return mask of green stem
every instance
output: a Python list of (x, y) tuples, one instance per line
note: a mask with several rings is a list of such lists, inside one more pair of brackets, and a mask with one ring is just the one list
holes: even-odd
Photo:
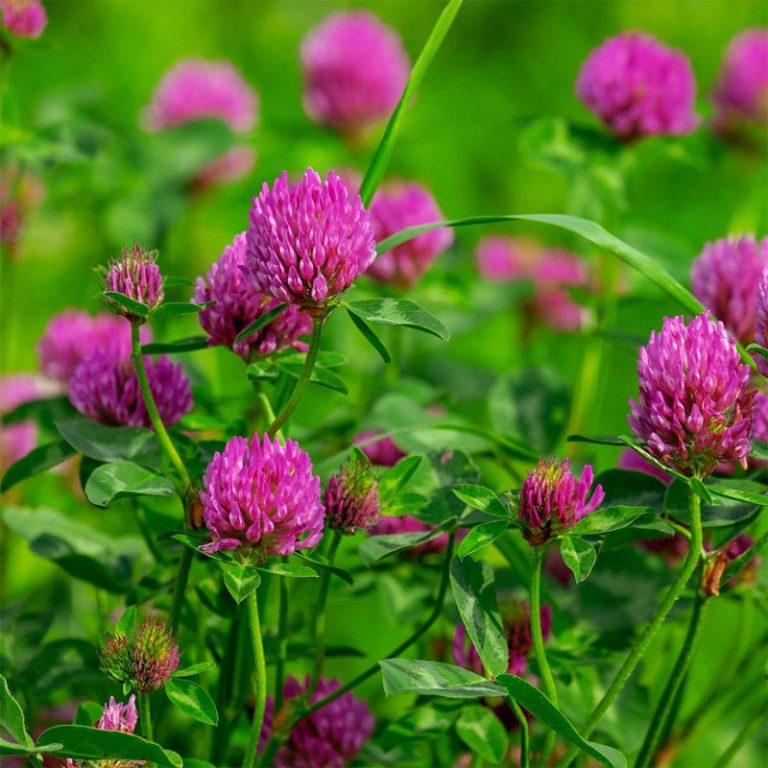
[[(676, 580), (667, 591), (652, 621), (645, 629), (636, 645), (632, 649), (617, 673), (612, 683), (590, 716), (580, 734), (587, 740), (613, 703), (655, 637), (664, 621), (676, 602), (696, 568), (700, 557), (702, 546), (701, 504), (700, 499), (689, 486), (689, 498), (691, 525), (691, 540), (687, 557)], [(578, 752), (578, 747), (572, 747), (557, 765), (561, 768), (569, 765)]]
[(160, 445), (180, 478), (182, 485), (179, 495), (184, 503), (191, 486), (191, 481), (187, 471), (179, 455), (170, 438), (158, 411), (149, 383), (141, 350), (140, 331), (140, 323), (131, 322), (132, 355), (139, 384), (147, 411)]
[(286, 577), (278, 577), (279, 583), (278, 633), (277, 652), (275, 675), (275, 713), (281, 709), (283, 701), (284, 675), (287, 656), (287, 646), (288, 640), (287, 635), (288, 613), (288, 581)]
[(164, 561), (162, 553), (158, 547), (150, 529), (144, 508), (138, 503), (135, 502), (132, 504), (138, 527), (144, 539), (148, 549), (152, 555), (156, 562), (160, 563)]
[[(553, 675), (546, 656), (541, 620), (541, 583), (544, 554), (544, 547), (534, 547), (530, 589), (530, 614), (531, 636), (537, 664), (542, 677), (544, 690), (554, 706), (558, 708), (558, 695)], [(555, 738), (555, 732), (548, 728), (542, 752), (541, 763), (545, 764), (554, 744)]]
[[(319, 682), (323, 667), (325, 658), (326, 612), (326, 607), (329, 590), (331, 574), (331, 570), (324, 570), (321, 576), (321, 581), (314, 619), (314, 648), (315, 652), (311, 691), (313, 693)], [(333, 566), (335, 559), (343, 534), (339, 531), (334, 531), (327, 557), (329, 566)]]
[(139, 719), (142, 736), (149, 741), (153, 741), (153, 732), (150, 705), (150, 693), (138, 692), (137, 699), (138, 699)]
[(323, 326), (326, 317), (326, 313), (313, 317), (313, 329), (309, 347), (302, 370), (289, 399), (282, 411), (273, 421), (266, 433), (273, 438), (281, 429), (292, 415), (299, 403), (305, 389), (309, 382), (319, 352)]
[(752, 712), (747, 718), (742, 728), (731, 743), (722, 754), (714, 763), (718, 768), (726, 768), (734, 757), (738, 754), (757, 728), (763, 721), (765, 717), (765, 707), (764, 702), (761, 702), (757, 709)]
[(708, 596), (698, 592), (695, 600), (687, 634), (685, 640), (668, 681), (658, 703), (635, 764), (639, 768), (651, 764), (659, 748), (662, 735), (671, 729), (673, 715), (673, 706), (678, 699), (677, 694), (690, 666), (693, 654), (696, 648), (704, 618), (709, 604)]
[(220, 726), (215, 730), (210, 753), (210, 761), (215, 765), (225, 763), (226, 753), (233, 722), (238, 713), (237, 699), (233, 695), (233, 685), (235, 678), (235, 668), (239, 654), (240, 624), (240, 615), (236, 614), (230, 624), (225, 651), (221, 659), (221, 665), (217, 688), (216, 706), (221, 718)]
[(507, 701), (515, 716), (518, 722), (520, 730), (520, 748), (521, 752), (520, 761), (520, 768), (529, 768), (530, 764), (529, 751), (529, 733), (527, 720), (522, 710), (515, 700), (508, 696)]
[(176, 634), (180, 624), (186, 589), (194, 553), (192, 547), (184, 546), (180, 561), (175, 586), (171, 614), (171, 625), (173, 633)]
[(261, 733), (266, 701), (266, 668), (261, 631), (258, 606), (257, 590), (253, 590), (246, 599), (247, 613), (251, 640), (255, 662), (255, 668), (253, 678), (253, 687), (255, 706), (248, 744), (242, 768), (254, 768), (257, 761), (257, 752)]

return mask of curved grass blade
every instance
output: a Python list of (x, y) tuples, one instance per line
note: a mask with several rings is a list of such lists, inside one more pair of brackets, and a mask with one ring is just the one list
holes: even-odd
[(361, 185), (359, 192), (363, 204), (367, 206), (371, 201), (376, 190), (381, 182), (393, 151), (398, 132), (404, 116), (405, 109), (414, 93), (420, 84), (449, 30), (464, 0), (450, 0), (441, 13), (414, 65), (399, 102), (391, 116)]

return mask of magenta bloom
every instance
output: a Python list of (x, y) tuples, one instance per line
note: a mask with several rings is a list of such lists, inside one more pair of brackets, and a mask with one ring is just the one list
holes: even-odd
[(581, 101), (607, 125), (619, 138), (630, 140), (646, 136), (688, 134), (698, 126), (698, 118), (693, 110), (696, 91), (694, 75), (687, 57), (681, 52), (663, 45), (650, 35), (632, 32), (618, 35), (607, 40), (590, 54), (579, 73), (576, 90)]
[(755, 396), (751, 437), (756, 440), (763, 442), (768, 442), (768, 394), (761, 392), (757, 392)]
[[(521, 677), (526, 669), (528, 656), (533, 645), (530, 626), (530, 609), (527, 601), (508, 606), (503, 616), (503, 627), (509, 650), (509, 664), (507, 672)], [(467, 634), (463, 623), (459, 623), (455, 629), (452, 646), (452, 657), (456, 665), (473, 671), (480, 675), (484, 675), (483, 664), (473, 644)], [(545, 604), (540, 608), (540, 617), (544, 639), (548, 638), (551, 628), (551, 607)]]
[(530, 266), (530, 275), (536, 285), (583, 286), (588, 283), (588, 274), (584, 261), (572, 252), (557, 248), (543, 248), (536, 256)]
[(757, 318), (757, 293), (755, 288), (768, 264), (768, 237), (758, 241), (752, 236), (725, 238), (706, 244), (702, 253), (693, 264), (691, 272), (693, 292), (696, 296), (727, 329), (737, 340), (745, 344), (751, 343), (755, 338)]
[(261, 439), (255, 434), (250, 441), (242, 437), (233, 437), (221, 452), (217, 452), (206, 470), (200, 499), (203, 505), (203, 518), (213, 540), (200, 548), (207, 553), (244, 548), (253, 551), (260, 560), (270, 555), (288, 555), (296, 550), (314, 547), (321, 540), (324, 521), (324, 510), (320, 497), (320, 479), (314, 474), (310, 457), (291, 439), (282, 444), (277, 438), (273, 441), (266, 435)]
[[(361, 449), (373, 465), (388, 467), (394, 466), (403, 458), (407, 455), (396, 444), (392, 438), (387, 436), (360, 446)], [(357, 435), (354, 439), (354, 444), (360, 444), (379, 434), (375, 431), (366, 431)]]
[(618, 467), (626, 470), (638, 472), (649, 475), (656, 478), (666, 485), (670, 485), (674, 478), (670, 475), (664, 472), (655, 465), (645, 459), (632, 449), (626, 447), (619, 456)]
[[(444, 218), (430, 192), (417, 183), (397, 183), (378, 192), (371, 203), (370, 213), (375, 241), (379, 242), (405, 228), (440, 221)], [(441, 228), (420, 235), (377, 257), (366, 273), (378, 281), (407, 288), (413, 285), (427, 270), (435, 259), (453, 243), (454, 237), (450, 228)]]
[(343, 181), (332, 170), (324, 182), (313, 169), (308, 169), (300, 181), (290, 185), (285, 172), (275, 181), (272, 189), (265, 183), (259, 196), (253, 199), (247, 237), (249, 274), (256, 290), (285, 302), (308, 306), (319, 305), (349, 287), (353, 281), (369, 267), (375, 257), (375, 246), (370, 219), (358, 196), (350, 195)]
[(712, 96), (716, 111), (715, 122), (717, 127), (727, 129), (743, 121), (753, 121), (765, 124), (768, 119), (768, 28), (754, 28), (741, 33), (731, 41), (726, 52), (722, 68)]
[[(7, 425), (3, 425), (0, 429), (0, 468), (4, 469), (20, 459), (36, 447), (37, 439), (37, 425), (32, 421), (23, 421)], [(29, 374), (11, 374), (0, 377), (0, 415), (6, 415), (22, 404), (39, 399), (45, 395), (44, 388), (38, 378)]]
[(247, 362), (257, 355), (266, 355), (290, 347), (305, 351), (307, 346), (298, 339), (312, 330), (312, 319), (300, 311), (296, 305), (290, 305), (275, 319), (242, 342), (236, 342), (237, 335), (256, 319), (278, 305), (280, 301), (255, 290), (245, 273), (247, 243), (245, 233), (240, 233), (226, 248), (205, 277), (197, 280), (195, 299), (196, 303), (216, 302), (198, 314), (200, 324), (210, 337), (209, 343), (229, 347)]
[(135, 695), (131, 695), (127, 704), (115, 701), (114, 697), (110, 697), (109, 702), (105, 705), (103, 713), (96, 727), (102, 730), (119, 731), (126, 733), (134, 733), (138, 719), (138, 715), (135, 703)]
[[(54, 316), (49, 322), (37, 348), (41, 369), (46, 376), (64, 384), (68, 383), (79, 363), (93, 351), (108, 348), (118, 356), (129, 357), (131, 350), (130, 324), (123, 318), (103, 313), (93, 316), (78, 309), (68, 309)], [(151, 335), (147, 327), (142, 327), (142, 343), (148, 343)]]
[(661, 333), (652, 332), (648, 344), (641, 349), (638, 364), (639, 396), (637, 401), (631, 401), (630, 425), (637, 436), (646, 442), (646, 450), (661, 462), (689, 476), (709, 475), (720, 462), (745, 462), (750, 450), (749, 438), (752, 422), (754, 391), (749, 384), (749, 367), (741, 363), (735, 344), (722, 323), (711, 321), (702, 313), (686, 325), (682, 317), (665, 318)]
[[(122, 294), (153, 309), (160, 305), (164, 298), (163, 282), (159, 267), (156, 262), (156, 253), (146, 251), (138, 245), (134, 245), (132, 250), (123, 249), (121, 256), (110, 263), (105, 279), (104, 290)], [(110, 303), (118, 313), (125, 315), (132, 319), (136, 318), (120, 304), (111, 300)]]
[(47, 15), (43, 3), (38, 0), (0, 0), (0, 19), (4, 27), (14, 36), (35, 39), (40, 37), (47, 23)]
[(477, 245), (476, 258), (479, 273), (484, 279), (494, 282), (504, 282), (521, 280), (529, 276), (528, 271), (528, 265), (531, 260), (531, 247), (528, 243), (511, 238), (496, 235), (483, 238)]
[[(766, 269), (760, 277), (757, 290), (756, 303), (756, 323), (755, 342), (764, 348), (768, 348), (768, 269)], [(764, 376), (768, 376), (768, 360), (761, 355), (755, 354), (755, 359), (759, 370)]]
[[(69, 384), (69, 399), (79, 412), (105, 425), (114, 426), (152, 427), (141, 392), (133, 363), (130, 358), (117, 355), (111, 349), (101, 349), (91, 353), (77, 366)], [(174, 426), (192, 407), (192, 397), (190, 385), (182, 366), (173, 362), (166, 356), (144, 358), (149, 385), (163, 423), (167, 426)]]
[(570, 471), (568, 460), (543, 459), (527, 476), (520, 492), (519, 515), (524, 537), (533, 546), (541, 545), (558, 533), (572, 526), (599, 507), (605, 496), (602, 486), (597, 484), (592, 493), (591, 499), (587, 499), (593, 480), (593, 471), (591, 465), (585, 465), (579, 480)]
[(330, 477), (327, 484), (324, 499), (326, 522), (328, 528), (352, 535), (361, 529), (366, 529), (373, 525), (379, 517), (380, 507), (380, 499), (376, 480), (367, 460), (354, 457), (338, 473)]
[(304, 78), (304, 99), (305, 109), (312, 119), (347, 133), (355, 133), (368, 124), (387, 118), (397, 105), (409, 75), (410, 63), (398, 34), (373, 15), (362, 10), (332, 15), (306, 36), (301, 46), (301, 59)]
[(258, 95), (242, 77), (236, 68), (229, 61), (208, 61), (200, 59), (186, 59), (178, 63), (165, 74), (156, 89), (146, 113), (146, 122), (151, 131), (163, 130), (201, 119), (218, 119), (226, 123), (235, 132), (240, 133), (250, 131), (257, 122), (258, 108)]
[[(365, 701), (354, 696), (353, 692), (347, 692), (302, 720), (294, 726), (286, 742), (275, 755), (275, 768), (343, 768), (356, 758), (372, 734), (375, 722)], [(302, 685), (294, 676), (288, 676), (284, 686), (284, 700), (286, 704), (304, 695), (310, 687), (309, 676)], [(337, 679), (320, 678), (316, 689), (309, 700), (310, 704), (319, 701), (337, 690), (341, 684)], [(265, 717), (261, 743), (266, 743), (265, 734), (272, 731), (272, 718)], [(274, 712), (274, 702), (269, 698), (266, 713)]]

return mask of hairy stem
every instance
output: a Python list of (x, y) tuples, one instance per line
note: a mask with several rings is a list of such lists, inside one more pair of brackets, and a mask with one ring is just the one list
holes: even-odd
[(507, 701), (515, 716), (518, 722), (520, 730), (520, 748), (521, 752), (520, 759), (520, 768), (529, 768), (530, 764), (529, 751), (529, 733), (527, 720), (522, 710), (515, 700), (508, 696)]
[(698, 593), (695, 600), (687, 634), (677, 660), (658, 703), (635, 764), (637, 768), (651, 764), (658, 750), (663, 734), (669, 732), (672, 725), (673, 707), (678, 699), (677, 694), (690, 666), (691, 661), (697, 645), (703, 621), (710, 601), (706, 595)]
[[(330, 584), (331, 572), (328, 568), (322, 572), (318, 599), (314, 619), (314, 649), (315, 653), (312, 679), (310, 693), (314, 692), (319, 682), (325, 659), (326, 613), (326, 607)], [(339, 531), (334, 531), (327, 557), (329, 566), (333, 566), (335, 559), (343, 534)]]
[(266, 668), (258, 606), (257, 590), (253, 590), (246, 599), (248, 622), (255, 663), (253, 679), (253, 690), (255, 702), (255, 706), (248, 744), (245, 754), (243, 768), (254, 768), (257, 761), (257, 752), (261, 733), (266, 701)]
[(141, 727), (141, 733), (144, 738), (149, 741), (153, 741), (153, 732), (150, 705), (150, 693), (138, 692), (137, 699), (138, 699), (139, 719)]
[(326, 313), (313, 317), (313, 329), (309, 347), (302, 370), (289, 399), (282, 411), (273, 421), (269, 427), (266, 434), (273, 438), (286, 423), (297, 407), (309, 382), (319, 351), (323, 327)]
[[(678, 599), (697, 566), (702, 548), (701, 506), (700, 499), (689, 485), (689, 500), (691, 524), (691, 540), (688, 554), (677, 578), (665, 594), (659, 607), (651, 622), (646, 628), (618, 671), (612, 683), (592, 713), (581, 731), (581, 735), (587, 740), (617, 697), (654, 639), (665, 619)], [(557, 765), (562, 768), (569, 765), (578, 752), (578, 747), (572, 747)]]

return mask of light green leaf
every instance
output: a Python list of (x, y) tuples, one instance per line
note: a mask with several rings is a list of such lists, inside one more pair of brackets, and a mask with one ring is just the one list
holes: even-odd
[(214, 726), (218, 724), (218, 714), (215, 704), (205, 689), (195, 682), (174, 677), (167, 681), (164, 687), (165, 693), (172, 704), (185, 714), (193, 719), (206, 724)]
[(469, 555), (491, 544), (502, 535), (509, 527), (509, 523), (505, 520), (499, 520), (486, 523), (477, 526), (471, 529), (461, 542), (458, 551), (459, 558), (463, 559)]
[(225, 586), (235, 602), (239, 604), (251, 594), (259, 586), (261, 579), (259, 572), (254, 568), (250, 566), (228, 563), (222, 566), (224, 582)]
[(584, 517), (569, 529), (568, 533), (578, 536), (603, 534), (629, 526), (640, 517), (654, 512), (654, 508), (643, 506), (618, 505), (614, 506), (601, 507)]
[(563, 560), (566, 565), (571, 571), (578, 582), (584, 581), (589, 576), (597, 558), (596, 552), (594, 546), (588, 542), (575, 536), (567, 536), (561, 541), (560, 548), (560, 553)]
[(258, 570), (280, 576), (296, 578), (317, 578), (318, 574), (315, 570), (309, 567), (287, 562), (276, 561), (256, 566)]
[(185, 668), (176, 670), (173, 674), (173, 677), (178, 678), (182, 678), (194, 676), (201, 674), (215, 668), (214, 662), (210, 661), (206, 661), (195, 664)]
[(449, 518), (429, 531), (400, 534), (375, 536), (370, 537), (361, 544), (359, 551), (360, 556), (366, 566), (370, 567), (381, 560), (398, 552), (410, 549), (433, 539), (452, 527), (456, 522), (456, 518)]
[(380, 356), (385, 364), (391, 363), (391, 355), (384, 344), (361, 316), (348, 309), (347, 312), (353, 323), (363, 336), (377, 352)]
[(143, 318), (147, 318), (150, 314), (150, 307), (135, 300), (119, 292), (105, 291), (103, 295), (108, 302), (126, 310), (130, 314)]
[(204, 309), (204, 306), (191, 302), (165, 302), (155, 309), (152, 313), (154, 317), (161, 318), (168, 318), (198, 313)]
[(74, 449), (64, 440), (58, 440), (34, 449), (9, 467), (3, 476), (0, 485), (0, 492), (5, 492), (24, 480), (42, 473), (64, 461), (75, 453)]
[(271, 322), (287, 309), (288, 304), (280, 304), (266, 312), (247, 326), (246, 328), (237, 335), (235, 341), (239, 343), (244, 341), (259, 330), (267, 325)]
[(490, 489), (483, 486), (471, 484), (460, 485), (452, 489), (453, 494), (469, 507), (493, 516), (508, 519), (509, 514), (502, 504), (495, 492)]
[(491, 709), (478, 705), (473, 704), (462, 709), (456, 724), (456, 733), (467, 746), (483, 759), (495, 764), (499, 764), (507, 753), (509, 745), (506, 729)]
[(170, 480), (139, 465), (128, 461), (117, 461), (97, 467), (89, 477), (84, 490), (86, 496), (91, 503), (99, 507), (105, 507), (114, 500), (127, 497), (146, 496), (165, 497), (175, 495), (175, 489)]
[(384, 689), (387, 696), (408, 693), (414, 693), (424, 695), (434, 695), (450, 698), (476, 698), (506, 696), (506, 689), (466, 669), (441, 662), (403, 659), (387, 659), (379, 662), (382, 672)]
[(11, 693), (6, 678), (0, 674), (0, 726), (17, 742), (21, 745), (28, 747), (32, 747), (34, 743), (26, 730), (24, 714), (20, 706)]
[(359, 300), (347, 303), (343, 305), (347, 310), (352, 312), (368, 322), (386, 325), (403, 326), (428, 333), (446, 341), (450, 338), (450, 334), (446, 327), (436, 318), (421, 307), (410, 300), (389, 298)]

